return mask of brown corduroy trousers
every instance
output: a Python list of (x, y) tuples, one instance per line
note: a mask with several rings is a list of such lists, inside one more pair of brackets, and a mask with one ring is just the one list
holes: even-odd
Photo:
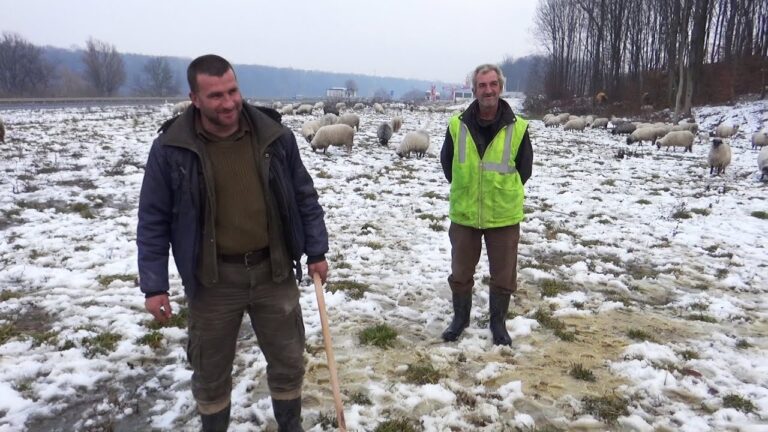
[(517, 288), (517, 257), (520, 234), (520, 224), (505, 227), (486, 229), (478, 229), (457, 224), (452, 222), (449, 229), (449, 237), (452, 247), (451, 254), (452, 258), (451, 271), (448, 281), (452, 292), (456, 294), (466, 294), (472, 292), (475, 270), (481, 254), (482, 241), (484, 237), (489, 261), (490, 281), (490, 291), (501, 294), (513, 294)]

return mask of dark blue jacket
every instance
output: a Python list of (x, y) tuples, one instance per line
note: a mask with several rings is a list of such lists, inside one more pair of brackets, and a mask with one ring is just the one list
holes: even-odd
[[(192, 298), (201, 281), (214, 284), (218, 277), (214, 214), (215, 192), (211, 166), (205, 151), (205, 145), (196, 135), (194, 124), (197, 111), (193, 105), (177, 118), (163, 124), (162, 132), (152, 145), (147, 162), (139, 203), (137, 236), (140, 289), (148, 296), (165, 292), (169, 290), (168, 273), (169, 245), (188, 297)], [(243, 109), (251, 124), (256, 138), (256, 169), (262, 179), (268, 211), (269, 240), (273, 279), (281, 282), (295, 270), (297, 278), (301, 276), (300, 259), (306, 253), (309, 263), (325, 260), (324, 255), (328, 250), (328, 238), (324, 217), (313, 182), (301, 159), (295, 137), (291, 131), (280, 123), (280, 115), (273, 110), (244, 105)]]

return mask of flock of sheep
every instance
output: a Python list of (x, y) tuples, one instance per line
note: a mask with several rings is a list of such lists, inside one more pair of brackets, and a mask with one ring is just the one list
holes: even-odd
[[(615, 135), (620, 134), (628, 135), (626, 139), (627, 144), (648, 142), (656, 145), (657, 149), (663, 147), (667, 149), (680, 147), (685, 151), (692, 152), (694, 141), (712, 138), (708, 159), (711, 174), (718, 175), (725, 172), (726, 167), (730, 164), (732, 155), (729, 141), (738, 131), (738, 125), (721, 124), (708, 134), (699, 133), (699, 126), (694, 122), (682, 122), (678, 124), (656, 123), (638, 123), (614, 118), (610, 119), (603, 117), (596, 118), (592, 115), (582, 116), (575, 116), (568, 113), (546, 114), (542, 120), (546, 127), (561, 127), (567, 131), (583, 131), (586, 127), (597, 128), (611, 128), (611, 133)], [(760, 180), (768, 179), (768, 129), (764, 128), (751, 135), (752, 149), (760, 149), (757, 159), (757, 164), (761, 174)]]

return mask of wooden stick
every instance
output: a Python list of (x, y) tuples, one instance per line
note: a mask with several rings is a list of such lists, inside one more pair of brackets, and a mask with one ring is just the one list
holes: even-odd
[(341, 432), (346, 432), (346, 426), (337, 373), (336, 363), (333, 352), (332, 344), (323, 292), (322, 283), (319, 274), (315, 273), (313, 277), (321, 323), (324, 343), (327, 359), (336, 411), (338, 425)]

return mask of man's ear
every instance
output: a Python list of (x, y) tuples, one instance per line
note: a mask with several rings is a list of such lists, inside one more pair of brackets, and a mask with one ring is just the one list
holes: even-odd
[(194, 105), (198, 108), (199, 108), (198, 104), (198, 100), (197, 95), (193, 92), (190, 91), (189, 95), (190, 99)]

